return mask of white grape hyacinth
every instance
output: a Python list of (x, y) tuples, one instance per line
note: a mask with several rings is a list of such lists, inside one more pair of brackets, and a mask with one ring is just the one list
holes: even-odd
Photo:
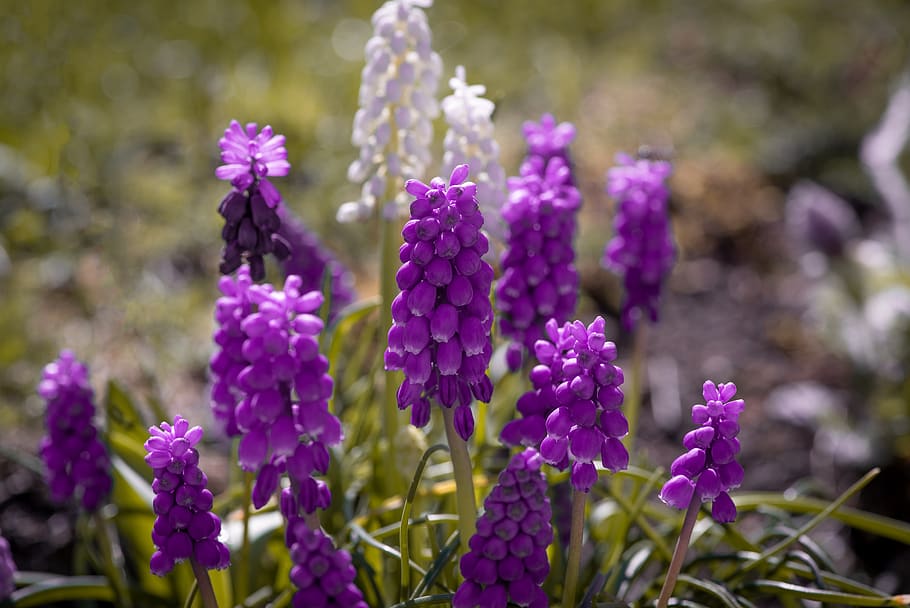
[(408, 198), (403, 186), (407, 179), (425, 179), (425, 172), (431, 161), (430, 148), (433, 136), (432, 120), (440, 114), (436, 94), (442, 69), (441, 58), (431, 48), (431, 34), (423, 8), (431, 6), (433, 0), (388, 0), (372, 16), (373, 35), (365, 45), (366, 64), (363, 68), (358, 107), (353, 123), (352, 144), (360, 148), (359, 158), (350, 164), (348, 171), (348, 180), (362, 185), (360, 200), (343, 203), (336, 213), (339, 222), (365, 221), (375, 215), (378, 202), (385, 198), (389, 186), (397, 188), (393, 205), (380, 209), (387, 220), (407, 212)]
[(484, 228), (497, 241), (502, 243), (505, 229), (501, 209), (505, 201), (505, 173), (499, 161), (500, 148), (494, 137), (494, 126), (492, 120), (495, 104), (482, 96), (487, 91), (483, 85), (467, 85), (465, 67), (457, 66), (455, 76), (448, 81), (453, 93), (442, 100), (442, 109), (449, 128), (444, 138), (444, 155), (440, 175), (449, 175), (456, 165), (466, 164), (470, 166), (473, 180), (477, 185), (477, 199), (484, 217)]

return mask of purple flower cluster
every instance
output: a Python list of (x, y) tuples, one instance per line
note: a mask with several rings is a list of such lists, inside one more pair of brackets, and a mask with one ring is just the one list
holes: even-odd
[(664, 183), (673, 169), (667, 161), (635, 160), (626, 155), (618, 155), (618, 165), (608, 171), (608, 193), (619, 201), (614, 223), (616, 236), (607, 244), (602, 263), (623, 277), (625, 292), (621, 315), (623, 326), (628, 330), (633, 328), (640, 314), (646, 314), (653, 323), (657, 321), (661, 287), (675, 260), (675, 251), (670, 230), (667, 207), (668, 190)]
[(354, 301), (356, 296), (353, 286), (353, 278), (349, 270), (339, 261), (334, 256), (305, 225), (292, 214), (286, 206), (280, 206), (278, 212), (281, 223), (277, 233), (290, 245), (290, 255), (280, 263), (284, 276), (297, 275), (302, 279), (301, 291), (322, 291), (325, 280), (329, 280), (329, 321), (334, 320), (340, 310)]
[(509, 198), (501, 210), (507, 226), (506, 235), (507, 247), (501, 258), (503, 274), (496, 287), (496, 301), (501, 313), (500, 326), (503, 335), (513, 341), (507, 352), (507, 361), (511, 370), (519, 369), (525, 350), (531, 350), (535, 342), (543, 336), (543, 325), (552, 317), (559, 323), (565, 322), (575, 310), (579, 279), (574, 263), (573, 241), (576, 229), (576, 215), (582, 201), (579, 192), (574, 185), (566, 147), (576, 132), (569, 122), (556, 126), (552, 115), (545, 115), (540, 124), (527, 122), (524, 129), (529, 151), (518, 176), (508, 179)]
[(220, 327), (215, 333), (215, 340), (222, 348), (212, 357), (211, 368), (216, 378), (213, 387), (213, 411), (229, 434), (240, 434), (239, 459), (243, 470), (258, 472), (252, 498), (255, 508), (262, 507), (277, 490), (280, 474), (288, 472), (292, 485), (281, 499), (289, 514), (296, 514), (299, 507), (308, 513), (328, 506), (330, 496), (324, 482), (312, 478), (313, 472), (327, 473), (329, 460), (328, 447), (339, 443), (343, 437), (340, 421), (327, 409), (334, 382), (328, 372), (328, 360), (319, 350), (319, 336), (324, 324), (316, 314), (324, 299), (318, 291), (302, 292), (300, 276), (292, 275), (286, 279), (283, 291), (275, 290), (271, 284), (254, 285), (245, 265), (239, 269), (236, 278), (222, 277), (220, 287), (224, 296), (217, 301), (215, 315)]
[(311, 530), (302, 518), (290, 518), (286, 531), (286, 541), (294, 565), (290, 572), (290, 579), (299, 588), (292, 598), (292, 607), (297, 608), (368, 608), (361, 592), (354, 583), (356, 572), (348, 552), (334, 547), (332, 540), (320, 530)]
[(737, 511), (728, 491), (739, 486), (743, 479), (744, 469), (735, 459), (740, 450), (738, 418), (745, 405), (743, 399), (733, 399), (737, 389), (734, 383), (722, 383), (718, 385), (711, 381), (705, 381), (703, 388), (704, 404), (697, 404), (692, 406), (692, 421), (700, 426), (686, 434), (682, 442), (688, 451), (673, 462), (670, 470), (671, 478), (663, 487), (659, 495), (663, 502), (677, 509), (687, 509), (695, 493), (702, 502), (713, 501), (712, 514), (715, 520), (722, 523), (735, 521)]
[(546, 495), (547, 483), (541, 470), (542, 458), (536, 450), (529, 448), (513, 457), (484, 503), (484, 514), (477, 521), (477, 533), (469, 540), (470, 551), (461, 558), (460, 567), (465, 579), (454, 596), (452, 604), (454, 608), (505, 608), (508, 603), (536, 608), (549, 606), (547, 596), (540, 586), (549, 572), (547, 549), (553, 538), (550, 503)]
[(623, 399), (621, 387), (624, 378), (622, 370), (614, 364), (617, 354), (615, 345), (605, 339), (605, 319), (598, 317), (587, 327), (580, 321), (569, 322), (560, 328), (554, 319), (547, 323), (546, 330), (549, 340), (538, 340), (534, 346), (536, 356), (540, 363), (531, 370), (530, 377), (534, 390), (520, 397), (517, 407), (524, 417), (506, 424), (501, 434), (503, 441), (511, 445), (540, 446), (541, 457), (550, 464), (564, 470), (572, 462), (570, 481), (576, 490), (588, 492), (598, 477), (593, 461), (599, 457), (604, 468), (615, 472), (628, 467), (629, 455), (620, 438), (628, 434), (628, 423), (620, 409)]
[(249, 123), (244, 127), (233, 119), (219, 142), (223, 164), (216, 169), (216, 177), (232, 182), (233, 190), (220, 202), (219, 213), (226, 219), (222, 234), (225, 243), (220, 269), (223, 274), (230, 274), (242, 264), (245, 256), (250, 266), (253, 279), (259, 281), (265, 277), (264, 255), (272, 253), (281, 261), (290, 254), (288, 243), (276, 233), (281, 223), (277, 210), (282, 196), (267, 177), (286, 176), (290, 169), (283, 135), (275, 135), (269, 125), (258, 132), (257, 123)]
[(110, 459), (93, 423), (95, 411), (93, 392), (89, 384), (87, 369), (70, 350), (62, 350), (58, 359), (45, 367), (37, 392), (46, 402), (46, 422), (48, 433), (41, 441), (40, 452), (48, 473), (48, 480), (52, 497), (57, 501), (64, 501), (75, 495), (85, 510), (93, 511), (103, 504), (111, 489)]
[(15, 585), (14, 576), (17, 570), (8, 541), (2, 536), (0, 536), (0, 602), (9, 597), (15, 590)]
[(453, 170), (447, 187), (441, 178), (434, 178), (429, 185), (411, 179), (405, 189), (416, 198), (410, 205), (411, 216), (402, 232), (405, 242), (400, 249), (401, 267), (395, 276), (401, 292), (391, 304), (393, 324), (388, 333), (388, 348), (385, 354), (385, 369), (404, 369), (405, 379), (397, 392), (400, 409), (411, 407), (411, 423), (423, 427), (429, 420), (431, 399), (447, 407), (455, 407), (455, 428), (465, 441), (473, 433), (474, 421), (470, 406), (473, 397), (488, 403), (494, 387), (486, 372), (492, 352), (490, 335), (493, 321), (490, 290), (494, 274), (492, 268), (482, 257), (490, 246), (481, 230), (484, 220), (475, 197), (476, 185), (467, 181), (468, 165), (460, 165)]
[(152, 539), (158, 550), (151, 557), (150, 567), (153, 574), (164, 576), (179, 562), (185, 559), (193, 559), (207, 569), (228, 567), (231, 557), (226, 546), (218, 540), (222, 521), (211, 511), (214, 496), (206, 487), (208, 479), (199, 467), (199, 453), (195, 448), (203, 434), (203, 429), (198, 426), (190, 428), (188, 421), (178, 415), (172, 425), (166, 422), (149, 428), (150, 437), (145, 443), (147, 463), (154, 471), (153, 489), (156, 495), (153, 501), (153, 509), (157, 516), (152, 531)]

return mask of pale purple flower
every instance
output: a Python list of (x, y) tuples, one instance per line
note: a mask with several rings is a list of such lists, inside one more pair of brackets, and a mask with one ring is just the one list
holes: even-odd
[(469, 170), (467, 165), (459, 165), (452, 173), (448, 185), (439, 177), (428, 184), (410, 180), (405, 188), (415, 199), (411, 205), (411, 218), (403, 228), (404, 243), (399, 252), (402, 265), (395, 276), (401, 293), (391, 303), (393, 326), (389, 329), (385, 363), (386, 369), (402, 369), (405, 377), (398, 391), (398, 404), (401, 410), (411, 406), (411, 423), (423, 427), (429, 420), (431, 401), (448, 408), (455, 407), (455, 428), (465, 441), (473, 432), (474, 422), (470, 407), (473, 398), (488, 403), (494, 387), (486, 372), (492, 354), (491, 335), (493, 313), (489, 295), (493, 277), (492, 267), (482, 258), (490, 245), (481, 230), (484, 220), (475, 197), (477, 185), (465, 181)]
[[(339, 222), (363, 221), (373, 216), (378, 202), (383, 203), (388, 188), (412, 178), (422, 179), (431, 161), (430, 147), (433, 137), (432, 121), (439, 113), (436, 91), (442, 68), (441, 58), (431, 48), (431, 34), (423, 8), (431, 6), (432, 0), (388, 0), (373, 14), (372, 21), (374, 32), (365, 47), (366, 64), (363, 69), (359, 97), (359, 108), (353, 120), (352, 144), (360, 149), (359, 158), (352, 162), (348, 170), (348, 181), (362, 185), (360, 199), (340, 205), (336, 216)], [(399, 191), (395, 200), (397, 207), (381, 210), (387, 218), (406, 212), (407, 196)]]
[(668, 161), (635, 160), (626, 155), (618, 155), (618, 165), (608, 172), (607, 192), (619, 202), (614, 222), (615, 234), (605, 249), (602, 264), (622, 276), (625, 289), (621, 318), (623, 326), (630, 331), (644, 315), (652, 322), (657, 322), (661, 288), (674, 263), (676, 255), (669, 223), (667, 204), (669, 193), (665, 183), (673, 168)]
[(687, 508), (696, 493), (702, 502), (712, 501), (712, 515), (717, 522), (725, 523), (734, 521), (736, 517), (736, 508), (728, 492), (741, 484), (744, 474), (742, 466), (735, 459), (740, 450), (738, 418), (745, 406), (743, 399), (734, 399), (737, 388), (732, 382), (717, 384), (709, 380), (704, 383), (703, 390), (704, 404), (695, 404), (692, 408), (692, 420), (698, 427), (685, 435), (683, 442), (688, 451), (673, 462), (670, 471), (671, 477), (662, 488), (659, 495), (660, 499), (669, 506), (682, 510)]
[(166, 422), (149, 428), (150, 437), (145, 443), (146, 452), (145, 461), (153, 469), (155, 478), (152, 487), (156, 495), (153, 501), (153, 509), (157, 517), (152, 530), (152, 538), (157, 550), (151, 557), (150, 566), (152, 573), (161, 577), (170, 572), (174, 565), (186, 559), (193, 559), (207, 569), (224, 569), (230, 564), (230, 554), (226, 546), (218, 540), (221, 529), (220, 517), (211, 512), (214, 496), (206, 487), (208, 479), (199, 466), (199, 454), (196, 447), (203, 435), (203, 430), (200, 426), (190, 427), (186, 419), (178, 415), (172, 425)]
[(47, 434), (41, 441), (40, 452), (46, 467), (51, 494), (54, 500), (63, 501), (75, 496), (86, 511), (93, 511), (103, 505), (110, 492), (112, 484), (108, 452), (98, 435), (93, 419), (95, 414), (94, 394), (90, 385), (86, 367), (76, 359), (72, 351), (62, 350), (57, 360), (45, 366), (37, 392), (46, 402), (46, 418)]

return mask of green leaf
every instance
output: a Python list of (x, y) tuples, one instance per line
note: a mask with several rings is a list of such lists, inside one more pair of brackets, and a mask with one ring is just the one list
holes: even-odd
[(118, 430), (129, 436), (140, 440), (138, 445), (142, 445), (148, 436), (148, 427), (141, 413), (137, 408), (132, 398), (114, 381), (110, 380), (107, 384), (104, 402), (109, 431)]
[(910, 595), (906, 595), (886, 597), (878, 597), (817, 589), (779, 581), (759, 579), (743, 585), (743, 589), (750, 588), (780, 596), (819, 601), (825, 604), (840, 604), (854, 606), (877, 606), (881, 607), (896, 606), (910, 606)]
[(410, 594), (410, 569), (404, 565), (410, 561), (409, 544), (409, 526), (410, 514), (425, 467), (430, 456), (437, 451), (448, 450), (448, 446), (437, 444), (427, 449), (422, 456), (415, 472), (403, 507), (400, 525), (399, 544), (402, 557), (401, 578), (401, 599), (405, 599)]
[(91, 600), (109, 602), (115, 601), (115, 592), (104, 577), (98, 576), (80, 576), (78, 577), (53, 577), (21, 589), (13, 593), (11, 597), (13, 605), (19, 608), (42, 607), (59, 602), (70, 602), (76, 600)]
[(680, 574), (678, 578), (678, 583), (682, 583), (711, 596), (719, 602), (717, 605), (727, 608), (741, 608), (741, 606), (733, 594), (721, 585), (710, 581), (701, 580), (685, 574)]

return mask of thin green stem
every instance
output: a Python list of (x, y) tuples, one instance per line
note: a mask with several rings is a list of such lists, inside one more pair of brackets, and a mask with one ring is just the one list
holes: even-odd
[(644, 380), (648, 325), (646, 320), (640, 319), (635, 327), (633, 337), (633, 348), (631, 369), (629, 375), (628, 389), (624, 411), (629, 424), (629, 432), (625, 439), (626, 446), (631, 455), (633, 451), (633, 445), (637, 436), (639, 413), (641, 408)]
[(115, 544), (116, 533), (110, 529), (110, 522), (102, 516), (99, 512), (95, 512), (94, 518), (99, 537), (99, 543), (103, 558), (106, 573), (118, 597), (119, 604), (125, 608), (132, 608), (132, 603), (123, 563), (123, 556), (119, 544)]
[(462, 552), (467, 553), (470, 537), (475, 533), (477, 509), (475, 499), (471, 461), (466, 442), (458, 434), (454, 425), (454, 408), (444, 407), (442, 409), (447, 440), (453, 465), (454, 476), (456, 489), (456, 505), (459, 518), (458, 526), (460, 533), (460, 541)]
[(202, 602), (204, 608), (218, 608), (218, 605), (208, 572), (195, 558), (191, 557), (189, 561), (197, 581), (198, 593), (201, 598)]
[(573, 490), (570, 535), (570, 539), (567, 558), (567, 564), (562, 603), (563, 608), (570, 608), (575, 606), (575, 601), (580, 569), (585, 513), (587, 494), (578, 490)]
[(692, 533), (701, 504), (700, 496), (697, 492), (693, 492), (677, 542), (663, 586), (660, 593), (657, 605), (658, 608), (666, 608), (674, 588), (687, 552)]
[(250, 523), (251, 509), (251, 496), (253, 480), (253, 473), (245, 471), (242, 472), (243, 482), (243, 532), (241, 550), (241, 559), (238, 565), (237, 586), (237, 596), (241, 602), (245, 601), (249, 593), (251, 565)]
[[(391, 304), (397, 293), (398, 289), (395, 277), (397, 268), (400, 264), (398, 249), (401, 239), (399, 222), (384, 218), (380, 218), (381, 233), (380, 282), (380, 294), (382, 302), (380, 309), (380, 331), (378, 332), (381, 350), (385, 350), (385, 342), (388, 331), (392, 325)], [(394, 445), (399, 425), (399, 411), (397, 401), (397, 388), (395, 380), (395, 372), (387, 371), (385, 375), (385, 384), (382, 422), (383, 426), (383, 435), (389, 446)]]

